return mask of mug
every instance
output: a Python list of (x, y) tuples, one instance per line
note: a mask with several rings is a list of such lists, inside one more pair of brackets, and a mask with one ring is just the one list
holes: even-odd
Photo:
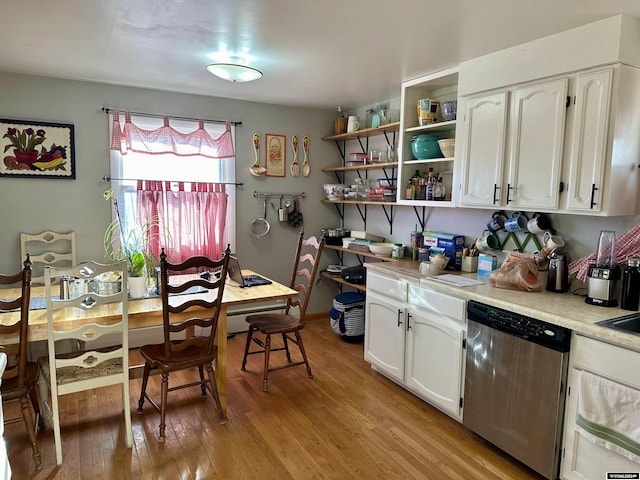
[(542, 260), (546, 260), (553, 250), (559, 249), (565, 246), (565, 243), (560, 236), (554, 235), (549, 231), (546, 231), (543, 238), (543, 245), (541, 251), (533, 256), (537, 257)]
[(358, 130), (359, 128), (359, 121), (357, 116), (350, 116), (348, 117), (347, 128), (347, 133), (350, 133)]
[(422, 261), (419, 266), (419, 270), (422, 275), (429, 276), (435, 276), (440, 274), (441, 272), (440, 266), (436, 262), (428, 261)]
[(504, 228), (509, 232), (521, 231), (527, 228), (528, 220), (524, 215), (519, 212), (514, 212), (511, 217), (506, 220), (504, 224)]
[(547, 216), (536, 213), (527, 223), (527, 229), (530, 233), (535, 234), (545, 233), (544, 232), (550, 229), (551, 225), (549, 220)]
[(496, 232), (504, 228), (506, 218), (503, 212), (493, 212), (491, 220), (487, 224), (487, 229), (491, 232)]
[(491, 232), (483, 237), (476, 238), (475, 245), (478, 250), (482, 252), (487, 252), (498, 248), (500, 243), (498, 237)]

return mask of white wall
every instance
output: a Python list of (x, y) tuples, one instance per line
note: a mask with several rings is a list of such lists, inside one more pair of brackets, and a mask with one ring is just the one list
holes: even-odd
[[(102, 106), (170, 115), (241, 121), (244, 125), (237, 127), (237, 181), (245, 184), (238, 188), (237, 236), (238, 244), (237, 250), (244, 268), (251, 268), (284, 283), (288, 283), (296, 238), (299, 230), (277, 221), (276, 213), (269, 206), (268, 219), (272, 226), (268, 236), (258, 239), (249, 235), (248, 224), (262, 210), (262, 204), (253, 197), (253, 192), (304, 192), (308, 195), (301, 202), (305, 233), (319, 235), (322, 228), (337, 224), (337, 215), (334, 209), (319, 202), (323, 197), (322, 184), (333, 180), (319, 169), (333, 160), (335, 149), (331, 143), (320, 141), (321, 137), (332, 133), (334, 112), (286, 107), (242, 101), (93, 83), (0, 73), (0, 117), (8, 119), (71, 123), (75, 128), (76, 179), (71, 180), (0, 177), (0, 273), (14, 273), (21, 268), (19, 232), (39, 232), (46, 229), (61, 231), (75, 230), (77, 235), (78, 260), (103, 260), (103, 234), (110, 221), (110, 207), (101, 194), (109, 187), (101, 178), (109, 175), (108, 128), (107, 115), (100, 110)], [(310, 136), (310, 177), (259, 177), (250, 176), (249, 167), (254, 161), (252, 138), (256, 131), (264, 139), (266, 133), (285, 134), (290, 145), (291, 135)], [(310, 312), (330, 310), (332, 297), (337, 293), (336, 285), (319, 285), (313, 296)], [(335, 259), (326, 254), (324, 263), (335, 263)], [(292, 162), (291, 151), (288, 147), (287, 162)]]

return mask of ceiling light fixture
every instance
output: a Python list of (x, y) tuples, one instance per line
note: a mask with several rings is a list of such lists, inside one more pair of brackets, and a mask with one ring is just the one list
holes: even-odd
[(214, 63), (216, 64), (211, 64), (206, 67), (209, 72), (221, 78), (235, 83), (238, 82), (247, 82), (259, 79), (263, 76), (262, 72), (254, 68), (236, 63)]

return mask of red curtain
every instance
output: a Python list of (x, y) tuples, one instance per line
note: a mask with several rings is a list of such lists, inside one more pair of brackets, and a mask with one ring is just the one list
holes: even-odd
[[(171, 190), (171, 182), (137, 181), (138, 221), (143, 223), (150, 219), (156, 219), (158, 224), (151, 233), (151, 250), (158, 257), (163, 246), (172, 263), (179, 263), (194, 255), (203, 255), (213, 259), (223, 257), (225, 248), (223, 244), (228, 197), (226, 193), (224, 184), (198, 183), (191, 183), (190, 187), (183, 182), (177, 182), (177, 191)], [(171, 238), (166, 238), (166, 231)]]
[(110, 149), (118, 151), (124, 156), (128, 151), (150, 155), (173, 154), (179, 156), (199, 156), (216, 159), (231, 158), (235, 156), (230, 123), (226, 122), (225, 130), (216, 140), (204, 129), (204, 120), (199, 120), (199, 125), (197, 129), (188, 133), (182, 133), (170, 126), (168, 116), (163, 117), (164, 125), (154, 130), (145, 130), (135, 125), (131, 120), (130, 112), (125, 112), (125, 122), (123, 128), (120, 123), (118, 111), (113, 111), (112, 128), (112, 136)]

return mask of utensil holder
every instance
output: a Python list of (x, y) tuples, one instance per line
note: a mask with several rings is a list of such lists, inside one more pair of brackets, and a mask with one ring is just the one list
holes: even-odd
[(472, 273), (477, 272), (478, 268), (478, 259), (477, 255), (472, 257), (466, 257), (462, 258), (461, 269), (463, 272), (467, 272)]

